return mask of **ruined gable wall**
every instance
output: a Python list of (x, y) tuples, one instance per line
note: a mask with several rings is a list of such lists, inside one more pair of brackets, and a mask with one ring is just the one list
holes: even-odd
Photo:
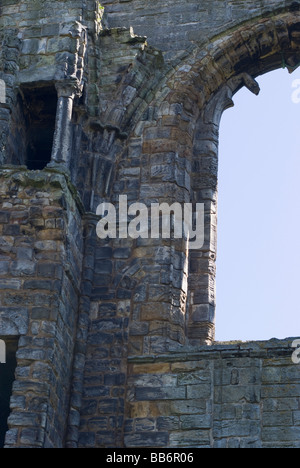
[[(254, 77), (281, 66), (283, 57), (292, 66), (299, 62), (299, 4), (291, 1), (202, 1), (195, 2), (103, 1), (106, 11), (101, 30), (97, 2), (45, 2), (4, 0), (1, 11), (0, 78), (7, 81), (8, 101), (0, 110), (1, 151), (8, 136), (19, 139), (9, 117), (19, 120), (19, 110), (13, 107), (20, 87), (74, 78), (85, 81), (84, 95), (76, 103), (72, 117), (73, 147), (69, 154), (71, 166), (32, 173), (24, 169), (6, 168), (2, 174), (1, 256), (1, 339), (8, 335), (20, 336), (17, 367), (6, 446), (74, 447), (199, 446), (299, 446), (299, 367), (291, 362), (291, 340), (278, 343), (199, 346), (213, 344), (214, 338), (218, 131), (222, 111), (231, 105), (233, 94), (244, 85), (257, 93)], [(193, 253), (179, 240), (125, 239), (101, 242), (96, 235), (96, 207), (102, 200), (117, 202), (119, 194), (127, 194), (129, 202), (201, 202), (205, 204), (206, 238), (203, 249)], [(81, 34), (87, 26), (88, 36)], [(55, 218), (57, 212), (64, 225)], [(66, 170), (70, 169), (73, 185)]]
[[(225, 400), (219, 399), (221, 388), (212, 377), (214, 371), (205, 377), (207, 386), (197, 386), (191, 375), (204, 363), (202, 354), (197, 357), (201, 362), (186, 365), (191, 372), (183, 384), (180, 376), (170, 368), (168, 357), (161, 366), (153, 356), (175, 352), (187, 343), (180, 319), (185, 317), (190, 343), (213, 342), (215, 296), (214, 283), (215, 270), (218, 130), (220, 118), (225, 108), (232, 104), (232, 96), (243, 84), (256, 93), (256, 86), (250, 76), (242, 74), (248, 71), (255, 76), (281, 66), (283, 51), (288, 59), (297, 49), (293, 33), (300, 15), (281, 2), (253, 5), (236, 2), (217, 4), (214, 11), (209, 10), (213, 2), (206, 4), (206, 13), (210, 12), (210, 29), (205, 21), (195, 25), (196, 41), (187, 40), (179, 26), (187, 10), (181, 6), (181, 16), (172, 16), (172, 7), (159, 4), (154, 5), (162, 14), (154, 25), (154, 14), (148, 4), (144, 16), (141, 2), (115, 2), (107, 5), (106, 20), (113, 29), (113, 43), (123, 43), (123, 37), (130, 32), (119, 27), (133, 24), (142, 44), (143, 29), (138, 29), (142, 19), (149, 24), (148, 45), (163, 50), (164, 62), (161, 66), (158, 84), (140, 105), (133, 117), (137, 122), (134, 126), (119, 113), (115, 122), (115, 130), (128, 132), (124, 150), (115, 155), (116, 180), (109, 186), (112, 199), (116, 201), (119, 193), (128, 194), (130, 200), (201, 201), (205, 203), (207, 220), (206, 243), (204, 249), (190, 257), (188, 281), (189, 302), (186, 296), (186, 259), (180, 245), (140, 241), (136, 244), (122, 242), (123, 258), (116, 258), (116, 250), (102, 249), (97, 260), (102, 287), (94, 289), (92, 327), (88, 349), (89, 362), (86, 368), (86, 390), (83, 407), (80, 445), (84, 447), (118, 445), (123, 432), (126, 446), (176, 446), (182, 439), (184, 446), (240, 446), (297, 445), (296, 414), (289, 414), (289, 435), (280, 439), (286, 415), (275, 416), (276, 408), (282, 407), (276, 400), (275, 393), (290, 391), (286, 381), (274, 393), (274, 401), (262, 403), (264, 378), (255, 374), (256, 365), (261, 369), (263, 361), (253, 362), (255, 353), (247, 351), (247, 360), (241, 363), (239, 346), (224, 345), (220, 354), (220, 366), (247, 367), (245, 380), (237, 380), (228, 388)], [(134, 72), (135, 61), (128, 74), (108, 73), (115, 62), (108, 46), (102, 53), (102, 59), (107, 61), (106, 75), (115, 103), (119, 104), (123, 95), (139, 99), (134, 80), (130, 90), (130, 73)], [(298, 380), (299, 368), (291, 364), (290, 339), (278, 352), (283, 357), (278, 367), (267, 361), (276, 382), (282, 381), (280, 365), (290, 367)], [(201, 400), (201, 408), (195, 411), (195, 419), (188, 416), (196, 398)], [(119, 366), (128, 346), (129, 368)], [(224, 21), (224, 11), (235, 11), (234, 21)], [(97, 375), (95, 357), (101, 376), (97, 389), (93, 385)], [(258, 380), (254, 390), (255, 398), (249, 395), (253, 378)], [(233, 360), (231, 364), (224, 361), (227, 351)], [(263, 435), (253, 434), (263, 424)], [(105, 374), (108, 366), (114, 373), (108, 378)], [(97, 356), (97, 332), (101, 351)], [(158, 42), (163, 30), (164, 44)], [(217, 348), (211, 347), (210, 360)], [(158, 30), (160, 21), (164, 22), (164, 28)], [(292, 391), (300, 391), (297, 382)], [(107, 30), (103, 39), (109, 43)], [(297, 410), (297, 396), (292, 403)], [(182, 413), (176, 406), (182, 402)], [(112, 409), (117, 417), (110, 419)], [(121, 289), (116, 290), (116, 277)], [(111, 279), (105, 276), (108, 267)], [(267, 414), (264, 421), (263, 404)], [(246, 405), (239, 406), (240, 398)], [(121, 414), (124, 407), (125, 423)], [(105, 255), (105, 264), (99, 261)], [(207, 41), (211, 34), (215, 40)], [(197, 2), (197, 9), (204, 2)], [(116, 360), (116, 348), (120, 354)], [(103, 326), (99, 334), (101, 319)]]

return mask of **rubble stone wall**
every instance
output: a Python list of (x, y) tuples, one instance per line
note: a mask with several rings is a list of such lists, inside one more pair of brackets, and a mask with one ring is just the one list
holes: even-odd
[(17, 366), (11, 401), (11, 413), (9, 417), (9, 429), (6, 439), (6, 446), (37, 447), (61, 447), (64, 441), (68, 418), (73, 367), (73, 359), (78, 317), (83, 246), (81, 228), (82, 223), (78, 207), (72, 197), (63, 176), (58, 174), (24, 171), (16, 170), (1, 170), (0, 204), (1, 230), (0, 249), (1, 253), (0, 274), (1, 305), (0, 310), (0, 335), (4, 341), (12, 337), (18, 337)]
[(291, 358), (293, 351), (290, 347), (291, 341), (275, 341), (235, 344), (218, 344), (194, 352), (136, 359), (130, 359), (127, 398), (127, 419), (125, 425), (125, 446), (130, 447), (165, 447), (178, 448), (183, 447), (208, 448), (299, 448), (299, 415), (300, 366), (293, 363)]

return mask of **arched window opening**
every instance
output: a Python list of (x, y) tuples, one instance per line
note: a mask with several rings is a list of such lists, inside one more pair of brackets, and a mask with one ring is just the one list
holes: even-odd
[(31, 170), (41, 170), (45, 168), (47, 164), (51, 161), (51, 157), (55, 127), (57, 100), (57, 93), (54, 86), (44, 86), (40, 87), (34, 87), (22, 88), (22, 94), (24, 105), (24, 111), (26, 122), (26, 166)]
[(7, 421), (10, 413), (10, 400), (12, 392), (12, 388), (15, 377), (15, 371), (17, 363), (16, 360), (16, 354), (18, 343), (18, 337), (10, 337), (8, 338), (3, 338), (2, 343), (1, 349), (3, 350), (3, 341), (4, 341), (6, 350), (5, 363), (3, 363), (4, 358), (0, 360), (0, 448), (4, 447), (5, 440), (5, 436), (8, 429)]
[(235, 108), (226, 111), (223, 116), (220, 129), (219, 174), (217, 288), (216, 337), (217, 341), (242, 340), (262, 340), (294, 336), (298, 335), (300, 292), (299, 284), (300, 270), (300, 133), (300, 70), (291, 75), (281, 69), (258, 78), (261, 89), (260, 97), (255, 97), (244, 88), (234, 98)]

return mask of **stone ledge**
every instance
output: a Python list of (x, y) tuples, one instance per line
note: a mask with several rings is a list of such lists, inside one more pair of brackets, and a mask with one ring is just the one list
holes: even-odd
[(132, 356), (128, 358), (129, 364), (149, 364), (175, 362), (194, 361), (202, 359), (212, 359), (246, 357), (268, 358), (278, 356), (284, 356), (292, 354), (294, 348), (292, 346), (293, 341), (300, 338), (294, 337), (282, 340), (276, 339), (272, 339), (268, 341), (238, 342), (218, 342), (211, 346), (203, 346), (195, 348), (182, 346), (177, 352), (171, 352), (169, 354), (142, 356)]
[(46, 168), (42, 170), (31, 171), (24, 166), (4, 166), (0, 166), (0, 177), (8, 178), (11, 177), (13, 181), (22, 186), (30, 186), (38, 188), (44, 188), (46, 184), (56, 188), (60, 188), (65, 194), (67, 190), (71, 195), (81, 215), (85, 213), (85, 210), (82, 202), (75, 187), (72, 183), (68, 174), (64, 170), (60, 170), (58, 166)]

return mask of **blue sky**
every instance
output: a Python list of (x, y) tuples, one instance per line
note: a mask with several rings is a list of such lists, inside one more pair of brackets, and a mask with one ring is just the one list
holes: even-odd
[(237, 340), (262, 340), (300, 336), (300, 113), (300, 104), (292, 101), (293, 94), (300, 99), (300, 68), (290, 75), (286, 70), (279, 70), (262, 76), (257, 79), (262, 89), (259, 98), (244, 89), (234, 96), (235, 107), (226, 111), (222, 118), (220, 132), (219, 172), (218, 235), (216, 336), (218, 341)]

